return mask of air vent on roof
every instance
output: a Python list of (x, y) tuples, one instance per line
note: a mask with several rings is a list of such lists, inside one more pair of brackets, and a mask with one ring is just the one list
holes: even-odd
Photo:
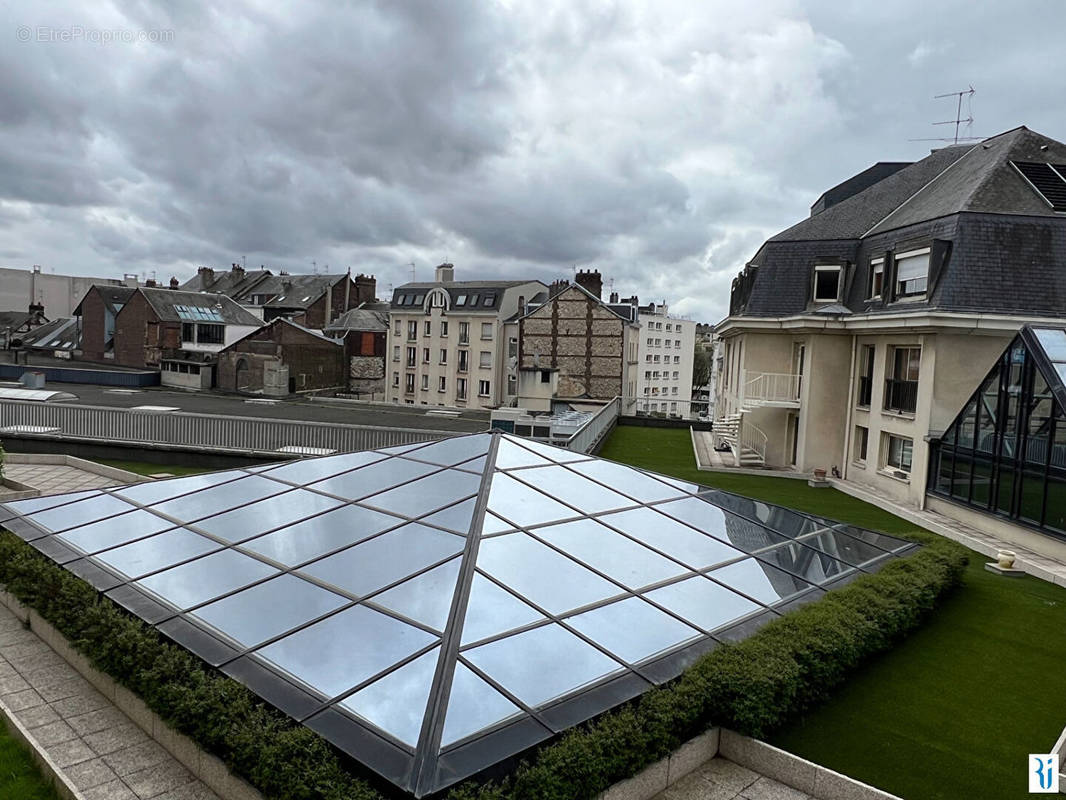
[(1042, 162), (1012, 162), (1015, 167), (1045, 201), (1056, 211), (1066, 211), (1066, 165), (1054, 165)]

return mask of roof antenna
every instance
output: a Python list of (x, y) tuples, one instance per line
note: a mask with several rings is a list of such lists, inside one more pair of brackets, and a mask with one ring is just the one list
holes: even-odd
[(407, 266), (411, 267), (411, 280), (413, 283), (416, 279), (416, 266), (414, 262), (408, 262)]
[[(933, 99), (941, 99), (953, 97), (957, 98), (957, 110), (955, 119), (931, 123), (935, 125), (955, 125), (954, 137), (943, 137), (912, 139), (908, 141), (939, 141), (948, 142), (954, 145), (968, 141), (978, 141), (985, 137), (973, 136), (960, 136), (960, 128), (962, 124), (966, 124), (966, 132), (970, 131), (974, 120), (972, 114), (972, 98), (976, 90), (971, 86), (966, 90), (935, 95)], [(963, 118), (961, 114), (961, 106), (963, 97), (967, 97), (967, 117)]]

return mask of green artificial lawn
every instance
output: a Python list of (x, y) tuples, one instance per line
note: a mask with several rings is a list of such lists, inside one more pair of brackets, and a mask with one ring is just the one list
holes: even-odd
[(102, 459), (93, 459), (98, 463), (142, 475), (150, 475), (164, 473), (168, 473), (175, 476), (181, 476), (216, 471), (208, 468), (196, 467), (177, 464), (163, 464), (144, 462)]
[[(1066, 682), (1061, 677), (1066, 655), (1066, 589), (1030, 577), (1004, 578), (985, 571), (983, 557), (974, 552), (963, 582), (922, 629), (870, 663), (839, 689), (832, 699), (769, 738), (772, 744), (909, 800), (1027, 797), (1027, 753), (1047, 753), (1066, 724)], [(618, 427), (600, 454), (606, 458), (889, 533), (906, 533), (915, 525), (832, 489), (813, 489), (800, 480), (697, 471), (687, 430)]]
[(19, 742), (10, 736), (4, 725), (0, 722), (0, 798), (10, 798), (14, 800), (58, 800), (58, 796), (52, 787), (45, 779), (29, 754)]

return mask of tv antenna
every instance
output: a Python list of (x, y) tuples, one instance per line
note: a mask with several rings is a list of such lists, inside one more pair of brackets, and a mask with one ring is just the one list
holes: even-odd
[(408, 262), (407, 266), (409, 266), (411, 270), (411, 281), (414, 282), (416, 278), (416, 267), (415, 262)]
[[(933, 99), (943, 99), (953, 97), (957, 99), (957, 110), (955, 119), (931, 123), (935, 125), (955, 125), (954, 136), (950, 137), (941, 137), (912, 139), (908, 141), (943, 141), (956, 145), (962, 142), (980, 140), (984, 137), (974, 136), (960, 136), (961, 125), (965, 124), (967, 133), (974, 120), (972, 113), (972, 98), (976, 90), (971, 86), (966, 90), (935, 95)], [(967, 100), (967, 117), (962, 117), (961, 108), (964, 96)]]

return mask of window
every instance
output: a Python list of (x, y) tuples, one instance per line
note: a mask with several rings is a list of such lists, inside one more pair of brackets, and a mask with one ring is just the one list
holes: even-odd
[(195, 342), (195, 323), (182, 323), (181, 330), (181, 337), (183, 342), (188, 342), (192, 343)]
[(671, 394), (673, 395), (677, 395), (678, 393), (678, 387), (674, 386), (675, 387), (671, 387)]
[(421, 377), (421, 391), (428, 391), (429, 387), (429, 378), (428, 374), (423, 374)]
[(448, 322), (442, 320), (440, 323), (440, 337), (448, 337)]
[(672, 324), (670, 323), (666, 323), (665, 331), (670, 332), (672, 329)]
[(428, 347), (423, 349), (423, 354), (422, 361), (426, 364), (430, 363), (430, 355), (431, 351)]
[(652, 371), (645, 371), (644, 375), (645, 379), (646, 380), (650, 380), (652, 376)]
[(508, 343), (508, 358), (517, 358), (518, 354), (518, 338), (510, 337)]
[(488, 397), (490, 393), (490, 382), (486, 380), (479, 380), (479, 396), (484, 397)]
[(447, 350), (442, 348), (441, 350), (440, 348), (439, 364), (443, 365), (447, 364)]
[(220, 325), (197, 323), (197, 342), (201, 344), (224, 344), (224, 326)]
[(647, 340), (647, 344), (648, 346), (652, 346), (653, 344), (653, 338), (649, 337)]
[(423, 335), (427, 337), (431, 336), (431, 321), (425, 321), (423, 326), (424, 330), (423, 331)]
[(913, 444), (911, 439), (890, 434), (885, 434), (885, 468), (891, 470), (910, 474), (912, 463), (912, 452)]
[(470, 296), (469, 302), (471, 306), (477, 306), (479, 301), (480, 295), (476, 293)]
[(399, 386), (399, 373), (394, 371), (393, 376), (393, 380), (392, 384), (393, 386), (398, 388)]
[(653, 356), (653, 363), (660, 363), (660, 355), (657, 354)]
[(542, 370), (540, 373), (540, 383), (545, 384), (550, 382), (550, 371), (546, 370)]
[(464, 372), (468, 371), (469, 365), (469, 351), (465, 350), (458, 350), (458, 369), (460, 372)]
[(895, 347), (891, 349), (892, 357), (892, 374), (886, 381), (884, 404), (884, 410), (905, 413), (915, 413), (916, 407), (921, 350), (917, 347)]
[(859, 393), (857, 401), (858, 406), (869, 407), (871, 403), (874, 371), (875, 345), (862, 345), (860, 366), (861, 370), (859, 380)]
[(491, 340), (493, 337), (493, 324), (490, 322), (486, 322), (481, 324), (481, 340)]
[(469, 344), (469, 323), (465, 322), (459, 322), (459, 344)]
[(675, 349), (679, 349), (681, 346), (681, 342), (680, 340), (676, 340), (675, 339), (674, 344)]
[(678, 380), (679, 378), (679, 372), (677, 371), (673, 371), (672, 374), (672, 379), (674, 380)]
[(464, 378), (457, 378), (457, 388), (456, 393), (457, 399), (465, 400), (467, 396), (467, 380)]
[(492, 355), (491, 351), (480, 351), (479, 356), (479, 368), (491, 368), (492, 364)]
[(662, 342), (662, 340), (658, 338), (657, 337), (654, 341), (655, 346), (661, 346)]
[(826, 266), (820, 265), (815, 267), (813, 300), (817, 303), (828, 303), (837, 302), (840, 297), (841, 280), (843, 271), (840, 266)]
[(418, 305), (420, 306), (424, 304), (425, 294), (417, 294), (414, 298), (414, 305)]
[(400, 348), (399, 344), (393, 347), (393, 362), (399, 362), (401, 357)]
[(395, 322), (394, 335), (399, 336), (402, 332), (402, 322), (398, 318)]
[(516, 394), (517, 390), (517, 377), (513, 375), (508, 375), (507, 380), (507, 391), (508, 395), (512, 395)]
[(679, 364), (680, 362), (680, 356), (675, 355), (673, 358), (673, 363), (675, 364)]
[(871, 265), (870, 284), (868, 294), (868, 299), (875, 299), (881, 297), (883, 288), (884, 268), (884, 258), (871, 260)]
[(658, 371), (653, 371), (652, 374), (652, 378), (656, 380), (660, 378), (660, 372)]
[(467, 294), (461, 294), (457, 296), (455, 306), (465, 306), (467, 301)]
[(407, 338), (409, 341), (413, 341), (417, 338), (418, 332), (418, 324), (416, 320), (412, 320), (408, 322), (408, 327)]
[(649, 353), (647, 356), (646, 354), (646, 362), (650, 363), (652, 361), (652, 357)]
[(438, 392), (446, 392), (446, 377), (440, 375), (438, 385)]
[(865, 463), (867, 456), (869, 431), (867, 427), (861, 426), (855, 426), (854, 449), (854, 460), (861, 463)]
[(405, 376), (405, 391), (408, 393), (413, 393), (415, 384), (415, 375), (411, 373), (407, 373)]
[(679, 322), (675, 327), (675, 331), (680, 334), (681, 332), (682, 334), (682, 326)]
[(406, 350), (406, 367), (414, 367), (416, 362), (416, 347), (408, 347)]
[(927, 248), (923, 250), (911, 251), (898, 255), (895, 262), (895, 297), (900, 298), (914, 297), (924, 295), (927, 289), (930, 250)]
[(492, 293), (484, 295), (483, 306), (490, 307), (494, 305), (496, 296)]

